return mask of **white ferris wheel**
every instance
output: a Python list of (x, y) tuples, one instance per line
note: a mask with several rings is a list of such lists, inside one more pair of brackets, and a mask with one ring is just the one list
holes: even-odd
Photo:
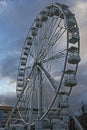
[(16, 87), (17, 95), (17, 105), (20, 115), (24, 122), (29, 124), (31, 126), (37, 119), (42, 120), (46, 118), (51, 118), (52, 113), (54, 113), (55, 118), (58, 118), (57, 115), (66, 110), (69, 106), (69, 96), (73, 87), (77, 85), (76, 75), (78, 67), (78, 64), (80, 60), (79, 52), (80, 50), (80, 42), (79, 31), (75, 16), (69, 9), (69, 7), (65, 5), (57, 3), (52, 3), (54, 4), (49, 5), (42, 10), (40, 12), (35, 19), (27, 35), (23, 48), (20, 59), (19, 68), (18, 66), (17, 88)]

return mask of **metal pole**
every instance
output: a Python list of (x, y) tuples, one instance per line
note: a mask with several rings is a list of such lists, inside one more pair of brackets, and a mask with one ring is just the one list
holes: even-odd
[(38, 67), (38, 77), (39, 81), (38, 92), (38, 118), (42, 117), (41, 116), (42, 110), (42, 73)]
[(79, 130), (84, 130), (77, 119), (73, 114), (72, 112), (69, 112), (69, 114), (73, 119), (76, 125)]

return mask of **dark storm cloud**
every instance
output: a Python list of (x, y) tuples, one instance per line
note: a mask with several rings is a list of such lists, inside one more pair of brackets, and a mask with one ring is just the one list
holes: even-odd
[(17, 73), (19, 62), (22, 49), (24, 40), (22, 37), (21, 39), (19, 39), (15, 41), (11, 41), (11, 44), (7, 46), (2, 47), (1, 52), (2, 52), (2, 56), (3, 56), (1, 59), (0, 70), (0, 74), (1, 78), (9, 78), (9, 80), (11, 80), (15, 81), (17, 77)]
[(5, 59), (1, 65), (0, 72), (2, 78), (7, 77), (11, 78), (9, 79), (14, 79), (15, 80), (16, 79), (17, 65), (17, 57), (15, 56), (7, 55), (9, 56)]
[(0, 105), (7, 105), (14, 106), (16, 102), (16, 98), (15, 94), (11, 94), (7, 93), (9, 94), (2, 96), (4, 95), (0, 95)]

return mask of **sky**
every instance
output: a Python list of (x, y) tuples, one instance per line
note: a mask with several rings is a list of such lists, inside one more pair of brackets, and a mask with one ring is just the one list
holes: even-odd
[(77, 74), (78, 85), (73, 89), (71, 94), (70, 96), (70, 100), (71, 106), (70, 108), (74, 111), (79, 111), (82, 100), (83, 101), (87, 103), (87, 42), (87, 0), (40, 0), (0, 0), (0, 105), (14, 105), (16, 101), (16, 88), (17, 70), (21, 53), (24, 41), (25, 38), (33, 21), (39, 12), (45, 7), (49, 4), (52, 3), (56, 2), (68, 5), (70, 9), (75, 15), (79, 28), (80, 36), (80, 40), (81, 44), (80, 51), (81, 63), (80, 61), (79, 66)]

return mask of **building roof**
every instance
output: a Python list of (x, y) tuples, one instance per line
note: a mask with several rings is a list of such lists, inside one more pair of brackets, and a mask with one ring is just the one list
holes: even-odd
[(12, 110), (13, 107), (11, 106), (0, 106), (0, 110)]

